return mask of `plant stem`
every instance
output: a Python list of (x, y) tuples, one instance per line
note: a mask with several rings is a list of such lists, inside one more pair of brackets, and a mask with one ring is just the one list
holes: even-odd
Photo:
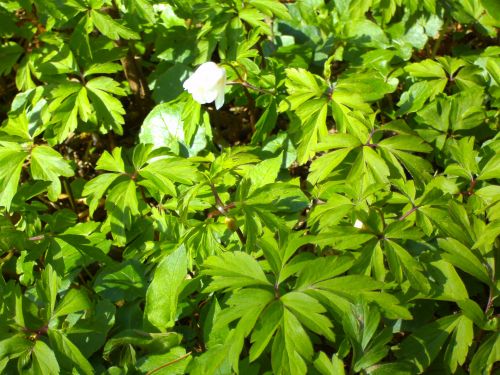
[[(224, 216), (228, 216), (228, 214), (226, 210), (226, 206), (222, 201), (215, 187), (211, 182), (209, 185), (211, 189), (213, 195), (215, 199), (216, 205), (217, 210)], [(235, 231), (243, 245), (246, 243), (246, 239), (243, 233), (240, 228), (236, 225)]]
[(414, 206), (413, 208), (408, 211), (399, 218), (399, 221), (401, 221), (408, 217), (410, 215), (414, 212), (418, 210), (419, 206)]
[(62, 178), (63, 185), (69, 200), (72, 209), (78, 216), (78, 212), (77, 210), (73, 193), (71, 187), (66, 178)]
[(188, 357), (193, 353), (191, 351), (181, 356), (176, 359), (171, 361), (156, 368), (146, 373), (146, 375), (150, 375), (155, 373), (162, 369), (180, 361)]
[(240, 85), (244, 87), (248, 88), (261, 93), (272, 95), (276, 95), (277, 94), (273, 91), (260, 88), (251, 84), (246, 81), (242, 81), (230, 81), (225, 83), (228, 85)]

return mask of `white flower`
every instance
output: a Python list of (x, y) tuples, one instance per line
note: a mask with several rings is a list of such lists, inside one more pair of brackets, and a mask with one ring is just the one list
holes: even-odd
[(364, 225), (365, 224), (361, 221), (357, 219), (356, 220), (354, 224), (354, 227), (360, 229), (362, 229)]
[(226, 80), (226, 73), (225, 69), (220, 67), (214, 62), (206, 62), (199, 66), (192, 76), (184, 82), (183, 87), (192, 95), (194, 99), (201, 104), (211, 103), (215, 101), (215, 105), (216, 109), (221, 108), (224, 103), (224, 95)]

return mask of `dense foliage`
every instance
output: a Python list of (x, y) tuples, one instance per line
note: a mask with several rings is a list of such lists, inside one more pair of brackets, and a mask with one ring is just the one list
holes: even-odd
[[(500, 224), (500, 153), (499, 118), (500, 96), (500, 2), (491, 0), (179, 0), (0, 0), (0, 363), (1, 374), (323, 374), (487, 374), (498, 369), (500, 354), (497, 307), (499, 298), (498, 263)], [(228, 74), (225, 96), (218, 87), (216, 104), (199, 104), (182, 85), (201, 63), (213, 61)]]

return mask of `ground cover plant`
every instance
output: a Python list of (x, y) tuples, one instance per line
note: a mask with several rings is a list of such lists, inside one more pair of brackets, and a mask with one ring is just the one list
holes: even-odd
[(0, 374), (378, 374), (489, 374), (499, 371), (500, 337), (498, 330), (498, 263), (500, 224), (500, 141), (499, 134), (500, 78), (500, 2), (493, 0), (179, 0), (0, 0)]

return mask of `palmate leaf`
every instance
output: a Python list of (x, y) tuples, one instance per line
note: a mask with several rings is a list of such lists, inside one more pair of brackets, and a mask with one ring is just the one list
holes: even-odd
[[(230, 366), (238, 373), (238, 362), (240, 354), (243, 348), (243, 340), (249, 335), (256, 323), (259, 316), (267, 316), (265, 312), (280, 302), (271, 303), (274, 301), (274, 293), (269, 290), (250, 288), (245, 288), (234, 291), (226, 302), (229, 307), (219, 312), (212, 328), (211, 334), (217, 337), (222, 333), (221, 340), (217, 340), (214, 346), (214, 342), (209, 342), (210, 347), (208, 351), (200, 357), (193, 373), (198, 374), (216, 374), (220, 372), (228, 372)], [(228, 325), (238, 319), (238, 322), (235, 329), (228, 330)], [(280, 313), (278, 319), (283, 315)]]
[(10, 142), (0, 142), (0, 206), (3, 206), (9, 209), (13, 198), (17, 190), (21, 172), (25, 160), (29, 153), (19, 144)]
[(71, 372), (75, 367), (80, 374), (90, 375), (94, 373), (94, 369), (75, 344), (70, 341), (64, 334), (57, 330), (52, 329), (48, 331), (49, 340), (52, 348), (55, 352), (59, 364), (63, 371), (67, 371)]
[(0, 342), (0, 370), (4, 371), (5, 367), (8, 363), (10, 359), (16, 358), (30, 352), (33, 348), (33, 342), (26, 338), (24, 334), (20, 333), (7, 338), (3, 338)]
[[(50, 91), (50, 95), (51, 101), (49, 105), (49, 109), (52, 114), (50, 131), (49, 136), (56, 139), (57, 142), (61, 142), (66, 139), (70, 132), (72, 132), (78, 127), (78, 118), (77, 118), (80, 102), (77, 101), (83, 88), (79, 83), (71, 82), (67, 82), (57, 86)], [(84, 114), (89, 109), (82, 109)]]
[(51, 183), (48, 189), (48, 196), (51, 201), (56, 201), (61, 191), (61, 186), (59, 178), (60, 176), (69, 177), (73, 176), (74, 172), (69, 163), (55, 150), (47, 146), (38, 146), (32, 149), (30, 171), (32, 177), (37, 180), (50, 181)]
[(271, 362), (274, 373), (279, 374), (306, 374), (307, 370), (306, 360), (308, 363), (312, 358), (314, 352), (310, 338), (299, 321), (291, 311), (284, 309), (281, 328), (274, 339), (272, 347)]
[(500, 359), (500, 333), (497, 332), (490, 335), (482, 344), (476, 352), (471, 361), (470, 366), (471, 373), (478, 374), (486, 374), (490, 372), (495, 363), (497, 363)]
[(56, 317), (67, 315), (75, 312), (89, 309), (92, 305), (86, 293), (80, 290), (74, 289), (70, 289), (63, 298), (57, 305), (53, 313), (52, 318), (58, 318)]
[(91, 118), (92, 111), (96, 111), (98, 122), (107, 130), (113, 130), (120, 134), (122, 130), (121, 126), (124, 122), (123, 116), (125, 113), (123, 106), (119, 100), (115, 98), (112, 94), (120, 96), (125, 95), (125, 91), (121, 88), (117, 82), (108, 77), (98, 77), (90, 80), (83, 86), (82, 84), (73, 82), (66, 82), (57, 86), (50, 91), (51, 101), (49, 107), (53, 115), (51, 121), (51, 125), (49, 136), (56, 139), (57, 143), (65, 140), (69, 134), (77, 129), (79, 119), (85, 122), (89, 121)]
[(280, 19), (285, 20), (291, 19), (290, 18), (287, 7), (283, 4), (276, 0), (249, 0), (249, 4), (253, 5), (255, 7), (269, 16), (274, 15)]
[(343, 75), (333, 86), (332, 101), (338, 105), (353, 109), (357, 109), (367, 113), (372, 112), (368, 103), (383, 98), (385, 94), (393, 92), (396, 88), (398, 81), (397, 79), (387, 79), (377, 72), (370, 72), (366, 73), (356, 72), (357, 73)]
[(401, 283), (402, 281), (398, 276), (400, 270), (404, 273), (405, 277), (409, 280), (412, 287), (426, 294), (430, 291), (430, 285), (427, 278), (422, 271), (422, 267), (417, 260), (414, 259), (404, 248), (394, 241), (387, 240), (385, 243), (385, 249), (388, 262), (392, 272), (396, 275), (396, 279)]
[(102, 198), (106, 191), (116, 179), (120, 177), (120, 175), (116, 173), (106, 173), (96, 177), (90, 181), (86, 183), (82, 195), (86, 198), (87, 204), (89, 207), (89, 215), (92, 216), (98, 206), (100, 198)]
[(281, 300), (286, 309), (292, 312), (299, 321), (302, 324), (310, 330), (325, 337), (330, 341), (334, 341), (334, 334), (332, 330), (332, 323), (324, 314), (326, 310), (316, 299), (305, 293), (292, 291), (293, 292), (288, 293), (281, 297)]
[(34, 343), (32, 354), (32, 369), (35, 374), (40, 374), (55, 375), (60, 374), (60, 367), (56, 357), (52, 349), (46, 344), (43, 341), (39, 340)]
[(291, 110), (296, 112), (301, 124), (298, 136), (298, 161), (301, 165), (314, 155), (314, 148), (320, 139), (327, 134), (326, 120), (328, 99), (325, 94), (328, 87), (325, 82), (321, 78), (310, 73), (303, 69), (286, 69), (287, 79), (286, 84), (289, 95), (286, 100), (282, 101), (279, 106), (278, 111), (282, 112), (286, 110)]
[(105, 130), (112, 130), (118, 134), (122, 134), (123, 131), (122, 126), (124, 122), (123, 116), (125, 113), (122, 103), (115, 97), (110, 94), (121, 96), (125, 95), (125, 91), (120, 87), (119, 83), (108, 77), (97, 77), (87, 82), (86, 86), (90, 100), (96, 112), (96, 115), (99, 122)]
[(138, 16), (143, 19), (152, 24), (155, 20), (155, 13), (152, 5), (150, 0), (126, 0), (125, 2), (127, 10), (134, 16)]
[(451, 336), (451, 338), (444, 355), (444, 361), (450, 373), (455, 373), (459, 365), (463, 365), (465, 361), (474, 337), (473, 322), (467, 317), (462, 315), (459, 320)]
[(432, 362), (437, 356), (442, 349), (448, 337), (457, 326), (461, 319), (461, 315), (451, 315), (439, 319), (421, 327), (403, 341), (400, 345), (399, 351), (396, 354), (399, 359), (406, 360), (412, 363), (415, 367), (415, 371), (421, 373), (430, 366)]
[(124, 245), (126, 241), (126, 230), (131, 228), (132, 222), (135, 216), (139, 214), (137, 194), (137, 189), (135, 183), (131, 179), (127, 179), (118, 183), (110, 189), (106, 200), (105, 207), (108, 212), (108, 217), (106, 222), (109, 226), (115, 240), (117, 244)]
[(318, 356), (314, 362), (314, 366), (317, 371), (322, 375), (334, 375), (332, 374), (341, 375), (345, 375), (344, 363), (342, 361), (338, 356), (339, 355), (334, 354), (330, 360), (324, 352), (320, 352)]
[(116, 302), (120, 300), (131, 301), (137, 298), (143, 298), (146, 290), (146, 285), (144, 265), (135, 260), (118, 263), (110, 264), (100, 269), (94, 280), (93, 287), (96, 293), (112, 302)]
[(247, 286), (273, 286), (267, 279), (262, 269), (257, 261), (249, 254), (241, 252), (235, 252), (231, 253), (227, 252), (219, 256), (214, 256), (207, 259), (204, 263), (204, 268), (203, 273), (212, 276), (213, 280), (205, 291), (214, 291), (223, 289), (230, 290)]
[(475, 253), (458, 241), (452, 238), (439, 238), (438, 241), (439, 247), (445, 251), (443, 258), (456, 267), (469, 274), (486, 284), (491, 284), (491, 279), (485, 266)]
[(314, 149), (316, 145), (321, 139), (327, 135), (326, 119), (328, 106), (324, 99), (314, 99), (306, 102), (297, 110), (297, 114), (301, 121), (301, 128), (299, 142), (297, 149), (297, 160), (299, 164), (303, 164), (309, 160), (315, 154)]
[(0, 76), (9, 74), (16, 62), (24, 51), (23, 48), (14, 42), (9, 42), (0, 46)]
[(137, 33), (122, 25), (116, 21), (108, 15), (102, 12), (95, 10), (91, 10), (91, 18), (93, 22), (95, 27), (104, 35), (108, 37), (113, 40), (118, 40), (119, 38), (128, 39), (140, 39), (140, 37)]
[(256, 360), (262, 354), (275, 334), (281, 323), (283, 315), (283, 304), (277, 301), (275, 301), (266, 307), (266, 308), (261, 315), (252, 333), (251, 340), (252, 344), (249, 355), (250, 361)]

